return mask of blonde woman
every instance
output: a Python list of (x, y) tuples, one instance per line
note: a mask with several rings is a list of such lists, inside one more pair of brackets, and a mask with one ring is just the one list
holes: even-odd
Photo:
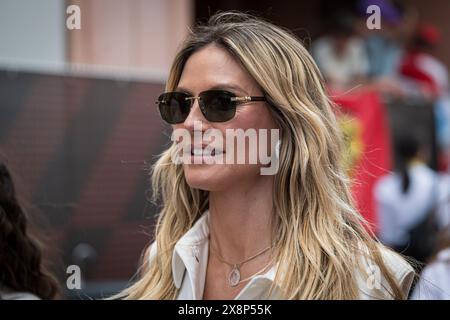
[[(207, 24), (194, 29), (177, 55), (170, 71), (166, 89), (157, 102), (161, 116), (176, 130), (184, 130), (193, 136), (211, 129), (224, 133), (228, 130), (280, 130), (280, 139), (266, 144), (278, 166), (275, 174), (260, 174), (267, 163), (178, 163), (173, 155), (178, 154), (177, 141), (161, 155), (154, 167), (152, 180), (155, 193), (162, 201), (154, 242), (146, 252), (138, 281), (121, 294), (129, 299), (406, 299), (413, 277), (412, 268), (399, 256), (384, 247), (367, 233), (360, 216), (354, 209), (341, 162), (342, 150), (340, 133), (318, 69), (307, 51), (293, 34), (264, 20), (243, 13), (226, 12), (213, 15)], [(243, 152), (248, 160), (251, 147), (247, 144), (244, 150), (221, 148), (211, 142), (214, 151), (209, 158)], [(204, 153), (205, 145), (194, 140), (189, 147), (188, 158), (195, 160)]]

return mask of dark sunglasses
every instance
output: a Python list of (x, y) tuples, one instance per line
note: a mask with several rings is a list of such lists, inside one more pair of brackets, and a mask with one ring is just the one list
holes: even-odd
[(161, 94), (156, 102), (158, 105), (161, 116), (163, 120), (170, 124), (176, 124), (183, 123), (188, 116), (192, 107), (194, 100), (198, 99), (201, 112), (206, 119), (211, 122), (224, 122), (232, 119), (235, 115), (237, 105), (253, 101), (266, 101), (266, 97), (248, 96), (237, 97), (233, 92), (221, 90), (209, 90), (200, 93), (197, 98), (184, 92), (166, 92)]

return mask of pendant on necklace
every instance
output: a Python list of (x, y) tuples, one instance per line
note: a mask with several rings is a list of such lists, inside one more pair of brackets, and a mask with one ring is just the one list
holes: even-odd
[(240, 281), (241, 277), (241, 275), (239, 269), (237, 265), (234, 265), (233, 269), (232, 270), (229, 275), (229, 285), (232, 287), (234, 287), (238, 285)]

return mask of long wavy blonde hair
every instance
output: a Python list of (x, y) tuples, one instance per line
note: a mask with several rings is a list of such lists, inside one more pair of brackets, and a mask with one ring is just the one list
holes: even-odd
[[(394, 298), (405, 298), (398, 285), (383, 261), (380, 250), (382, 246), (367, 232), (361, 217), (354, 208), (349, 190), (349, 182), (344, 172), (341, 134), (319, 70), (310, 55), (300, 42), (291, 32), (254, 16), (237, 12), (220, 12), (211, 17), (208, 22), (193, 29), (173, 62), (166, 87), (166, 91), (173, 91), (179, 82), (185, 63), (193, 53), (209, 44), (221, 46), (237, 59), (259, 85), (267, 97), (275, 118), (282, 132), (279, 169), (274, 179), (273, 213), (274, 225), (275, 261), (290, 261), (279, 266), (275, 282), (281, 288), (286, 299), (356, 299), (359, 295), (355, 270), (362, 269), (358, 257), (365, 256), (378, 265), (389, 286), (388, 290)], [(123, 292), (121, 296), (130, 299), (176, 299), (178, 291), (173, 282), (171, 263), (175, 244), (193, 225), (208, 207), (208, 192), (191, 188), (186, 182), (182, 166), (173, 163), (170, 158), (176, 150), (173, 145), (161, 155), (153, 169), (152, 184), (156, 199), (161, 199), (163, 205), (158, 218), (156, 229), (156, 255), (149, 260), (149, 249), (144, 256), (139, 280)]]

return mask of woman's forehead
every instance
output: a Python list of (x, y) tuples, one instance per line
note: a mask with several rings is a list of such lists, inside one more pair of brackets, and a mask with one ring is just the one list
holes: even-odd
[(187, 90), (185, 91), (215, 89), (230, 89), (233, 91), (240, 91), (244, 93), (251, 89), (255, 85), (255, 81), (251, 77), (238, 61), (229, 53), (226, 50), (215, 45), (208, 45), (193, 54), (187, 61), (182, 72), (178, 87)]

